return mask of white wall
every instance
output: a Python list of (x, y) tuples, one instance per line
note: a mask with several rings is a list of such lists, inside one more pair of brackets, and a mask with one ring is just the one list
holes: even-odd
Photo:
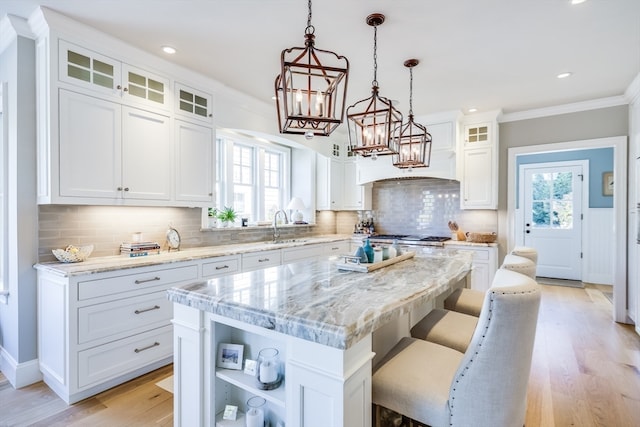
[(640, 247), (636, 241), (638, 234), (638, 217), (640, 213), (637, 207), (640, 202), (640, 172), (638, 168), (640, 164), (640, 141), (640, 73), (626, 92), (627, 97), (630, 101), (629, 112), (629, 172), (628, 176), (629, 198), (629, 207), (628, 223), (629, 227), (628, 248), (628, 280), (629, 284), (628, 291), (628, 305), (629, 315), (635, 323), (636, 332), (640, 335), (640, 268), (639, 264), (640, 258)]

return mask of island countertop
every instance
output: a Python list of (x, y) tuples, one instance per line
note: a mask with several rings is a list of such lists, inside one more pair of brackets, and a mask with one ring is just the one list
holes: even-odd
[(168, 289), (168, 298), (173, 302), (232, 319), (274, 330), (281, 333), (340, 349), (346, 349), (381, 326), (445, 292), (453, 285), (464, 279), (471, 269), (472, 257), (468, 252), (453, 250), (444, 250), (429, 254), (420, 254), (410, 259), (367, 273), (338, 270), (339, 258), (289, 264), (255, 271), (237, 274)]

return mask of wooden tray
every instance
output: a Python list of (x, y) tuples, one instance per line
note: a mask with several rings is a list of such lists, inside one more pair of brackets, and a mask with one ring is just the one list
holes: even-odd
[(360, 272), (369, 272), (394, 264), (411, 258), (415, 256), (415, 252), (407, 252), (403, 254), (377, 263), (360, 263), (348, 262), (338, 263), (337, 266), (339, 270), (353, 271)]

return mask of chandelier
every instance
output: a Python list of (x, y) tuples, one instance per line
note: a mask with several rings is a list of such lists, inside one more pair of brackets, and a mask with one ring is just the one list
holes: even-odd
[(350, 147), (353, 152), (364, 157), (370, 156), (374, 159), (380, 155), (389, 155), (398, 153), (397, 143), (399, 130), (402, 122), (402, 114), (392, 105), (392, 101), (379, 95), (379, 87), (377, 79), (377, 27), (385, 21), (385, 15), (378, 13), (373, 13), (366, 18), (366, 23), (374, 28), (374, 77), (372, 83), (372, 97), (359, 101), (347, 108)]
[(432, 140), (431, 136), (423, 125), (414, 122), (412, 103), (413, 79), (413, 68), (419, 64), (419, 60), (415, 59), (409, 59), (404, 62), (404, 66), (410, 69), (410, 86), (409, 109), (408, 121), (402, 125), (397, 145), (398, 151), (394, 156), (393, 165), (399, 168), (406, 169), (428, 167), (430, 163)]
[(330, 51), (316, 49), (314, 45), (315, 29), (311, 23), (312, 15), (311, 0), (309, 0), (307, 26), (305, 30), (305, 46), (286, 49), (281, 52), (281, 71), (275, 80), (275, 92), (279, 131), (286, 134), (304, 134), (307, 139), (311, 139), (314, 135), (328, 136), (343, 122), (349, 65), (347, 58)]

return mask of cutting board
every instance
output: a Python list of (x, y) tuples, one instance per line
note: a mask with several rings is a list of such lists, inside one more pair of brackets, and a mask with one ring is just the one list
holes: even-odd
[(348, 262), (338, 263), (337, 265), (339, 270), (353, 271), (360, 272), (370, 272), (411, 258), (415, 256), (415, 252), (407, 252), (403, 254), (377, 263), (360, 263), (360, 264)]

